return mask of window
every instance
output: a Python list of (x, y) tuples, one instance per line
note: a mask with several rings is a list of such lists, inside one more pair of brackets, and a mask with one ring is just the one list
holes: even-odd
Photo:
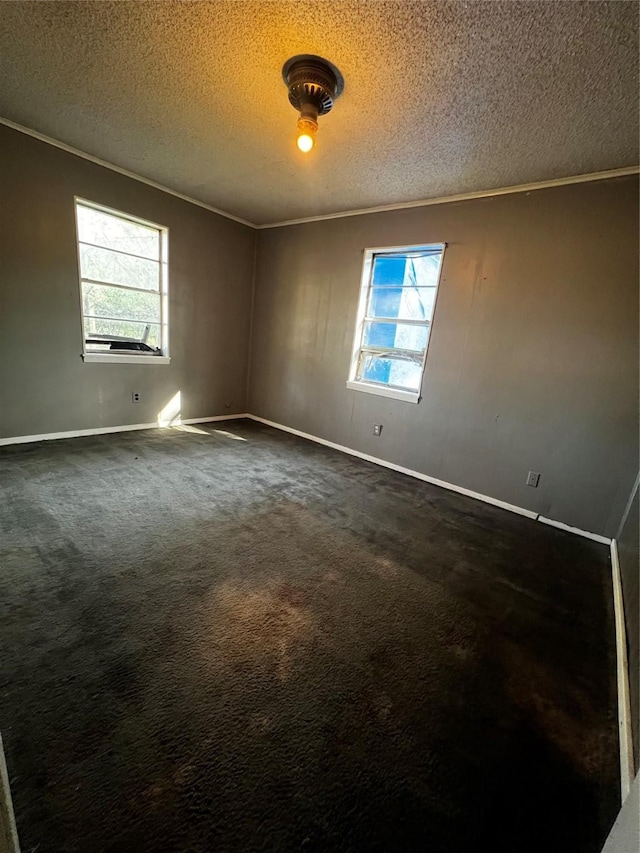
[(369, 392), (417, 403), (419, 399), (444, 249), (444, 244), (382, 249), (366, 249), (365, 254), (360, 301), (350, 376), (347, 385), (351, 389)]
[(83, 200), (76, 199), (76, 214), (81, 295), (81, 306), (85, 361), (168, 361), (168, 314), (167, 279), (168, 229)]

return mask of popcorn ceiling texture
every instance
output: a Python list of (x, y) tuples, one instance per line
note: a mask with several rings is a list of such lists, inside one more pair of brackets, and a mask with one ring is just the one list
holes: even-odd
[[(349, 2), (162, 2), (0, 3), (0, 115), (257, 224), (511, 185), (637, 164), (638, 8), (635, 2)], [(317, 149), (305, 157), (295, 149), (296, 113), (288, 103), (280, 68), (291, 55), (308, 52), (324, 55), (344, 73), (346, 89), (330, 115), (320, 120)]]

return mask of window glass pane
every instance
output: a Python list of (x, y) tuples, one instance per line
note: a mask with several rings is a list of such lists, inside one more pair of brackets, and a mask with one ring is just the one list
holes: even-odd
[(436, 292), (436, 287), (385, 287), (383, 288), (371, 288), (367, 310), (367, 316), (404, 319), (430, 320), (433, 314)]
[(383, 355), (376, 355), (365, 352), (361, 354), (358, 366), (357, 379), (396, 387), (412, 391), (419, 391), (422, 371), (422, 360), (420, 356), (413, 359), (402, 359), (398, 356), (393, 354)]
[(155, 323), (160, 323), (160, 295), (153, 293), (145, 293), (83, 282), (82, 286), (84, 314), (107, 318), (137, 320)]
[(160, 264), (157, 262), (115, 253), (105, 249), (80, 244), (80, 255), (81, 277), (126, 286), (159, 291), (160, 284), (159, 280)]
[(157, 260), (160, 258), (160, 242), (158, 229), (151, 228), (95, 209), (78, 204), (77, 209), (79, 240), (85, 242)]
[[(85, 334), (85, 339), (95, 335), (108, 335), (133, 339), (138, 341), (143, 339), (146, 323), (129, 320), (113, 320), (85, 318), (84, 322)], [(146, 343), (152, 347), (160, 347), (160, 324), (151, 324)], [(87, 344), (89, 350), (92, 346)]]
[(365, 301), (364, 320), (359, 354), (354, 379), (380, 385), (419, 393), (422, 378), (424, 358), (428, 344), (434, 310), (443, 251), (438, 248), (417, 247), (377, 253), (367, 250), (366, 263), (372, 262), (371, 274), (361, 298)]
[(409, 259), (407, 263), (407, 279), (406, 283), (421, 287), (437, 287), (439, 271), (443, 253), (439, 253), (416, 258)]
[(408, 325), (400, 323), (383, 323), (368, 321), (365, 324), (363, 346), (370, 346), (393, 347), (423, 352), (428, 342), (429, 326)]
[(393, 361), (391, 367), (389, 377), (389, 385), (395, 386), (413, 391), (419, 391), (420, 387), (422, 372), (422, 364), (413, 362), (401, 361)]
[(376, 286), (403, 285), (405, 276), (405, 270), (407, 262), (405, 257), (382, 257), (378, 256), (374, 258), (374, 265), (372, 279), (372, 285)]
[(371, 283), (373, 287), (413, 286), (418, 287), (437, 287), (438, 277), (442, 255), (441, 251), (437, 253), (414, 257), (399, 255), (395, 257), (383, 256), (374, 256), (374, 262)]

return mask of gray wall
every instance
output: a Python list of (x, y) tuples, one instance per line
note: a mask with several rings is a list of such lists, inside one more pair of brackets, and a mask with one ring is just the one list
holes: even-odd
[[(638, 245), (637, 178), (618, 179), (507, 196), (326, 221), (259, 231), (249, 396), (246, 392), (255, 232), (246, 227), (0, 125), (0, 438), (149, 422), (179, 389), (184, 419), (247, 411), (600, 534), (615, 535), (637, 465), (638, 327)], [(73, 202), (74, 194), (169, 226), (171, 365), (83, 364)], [(364, 247), (440, 241), (448, 242), (421, 403), (416, 405), (346, 390)], [(528, 469), (543, 472), (537, 491), (524, 485)], [(373, 422), (385, 425), (380, 439), (370, 435)], [(131, 390), (141, 391), (142, 403), (131, 404)]]
[(636, 771), (640, 770), (640, 579), (640, 506), (637, 484), (628, 513), (618, 535), (618, 548), (623, 590), (623, 596), (628, 646), (628, 656), (635, 766)]
[(629, 795), (625, 801), (608, 838), (601, 853), (636, 853), (640, 848), (640, 776), (637, 776), (633, 784)]
[[(638, 457), (638, 179), (634, 177), (271, 229), (259, 231), (248, 411), (263, 417), (600, 534), (615, 535), (631, 488)], [(447, 244), (421, 402), (417, 405), (346, 389), (364, 248), (441, 241)], [(543, 473), (538, 490), (524, 484), (529, 469)], [(373, 422), (385, 425), (381, 437), (371, 436)]]
[[(157, 421), (158, 412), (180, 389), (184, 419), (246, 412), (246, 379), (255, 232), (249, 228), (0, 125), (0, 438)], [(80, 357), (82, 346), (74, 210), (74, 194), (169, 227), (170, 365), (85, 364)], [(130, 391), (141, 391), (143, 401), (133, 405)]]

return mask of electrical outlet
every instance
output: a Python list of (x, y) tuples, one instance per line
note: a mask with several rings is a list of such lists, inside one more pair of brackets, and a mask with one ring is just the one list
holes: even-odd
[(540, 478), (540, 473), (529, 471), (527, 476), (526, 485), (536, 488), (538, 487)]
[(382, 429), (382, 425), (380, 424), (374, 424), (373, 427), (373, 435), (378, 436), (380, 436)]
[(131, 397), (132, 395), (132, 403), (139, 403), (141, 400), (141, 396), (140, 392), (137, 392), (133, 391)]

